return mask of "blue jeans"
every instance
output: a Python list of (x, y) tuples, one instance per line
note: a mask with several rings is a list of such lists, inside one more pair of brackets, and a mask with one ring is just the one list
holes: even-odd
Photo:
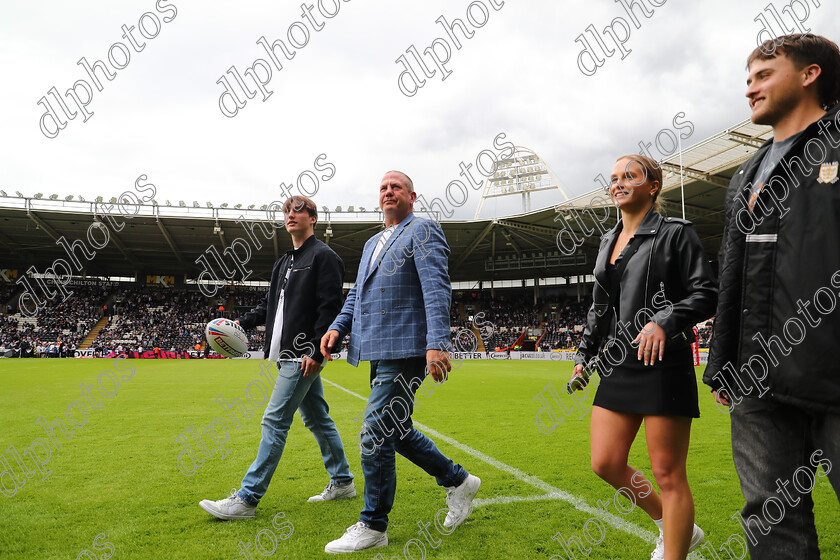
[[(811, 493), (815, 476), (827, 476), (835, 491), (840, 498), (840, 414), (820, 411), (773, 403), (753, 398), (744, 398), (731, 413), (732, 444), (734, 461), (746, 503), (741, 515), (751, 558), (765, 560), (814, 560), (820, 558)], [(821, 463), (825, 472), (816, 472), (816, 465)]]
[(448, 487), (460, 485), (467, 478), (467, 471), (440, 452), (433, 441), (413, 427), (412, 416), (414, 404), (414, 394), (424, 379), (426, 362), (424, 357), (403, 359), (371, 361), (371, 392), (365, 412), (363, 428), (360, 434), (360, 445), (362, 469), (365, 477), (364, 508), (359, 519), (376, 531), (386, 531), (388, 517), (394, 503), (396, 484), (395, 450), (429, 474), (434, 476), (439, 486)]
[(288, 432), (293, 420), (295, 411), (299, 411), (305, 427), (311, 431), (320, 448), (323, 462), (332, 482), (341, 485), (350, 483), (353, 479), (340, 437), (334, 422), (329, 415), (329, 407), (324, 397), (320, 371), (307, 377), (303, 377), (300, 363), (292, 361), (279, 361), (275, 386), (261, 422), (262, 434), (257, 456), (243, 479), (241, 489), (236, 493), (249, 505), (256, 506), (266, 492), (283, 452)]

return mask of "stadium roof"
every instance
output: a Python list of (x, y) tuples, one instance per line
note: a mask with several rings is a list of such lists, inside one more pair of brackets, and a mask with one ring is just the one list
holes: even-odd
[[(62, 237), (68, 246), (79, 240), (89, 252), (77, 248), (75, 254), (87, 275), (138, 277), (153, 275), (195, 278), (203, 268), (196, 260), (212, 246), (220, 254), (226, 249), (235, 252), (253, 274), (249, 280), (268, 280), (273, 262), (292, 245), (284, 232), (274, 236), (273, 208), (204, 208), (150, 204), (133, 208), (138, 211), (133, 218), (122, 220), (118, 208), (109, 203), (0, 196), (0, 246), (5, 256), (0, 266), (22, 273), (32, 266), (42, 273), (58, 258), (71, 261), (59, 244)], [(602, 228), (615, 225), (615, 210), (606, 204), (604, 192), (597, 189), (556, 206), (533, 212), (480, 220), (440, 220), (451, 249), (450, 270), (452, 281), (465, 281), (565, 277), (591, 273), (599, 238), (594, 217), (611, 211)], [(723, 201), (728, 182), (735, 170), (773, 134), (770, 128), (744, 121), (666, 159), (663, 164), (665, 174), (662, 196), (667, 215), (682, 216), (680, 158), (683, 166), (685, 217), (694, 223), (710, 259), (716, 257), (723, 226)], [(347, 282), (354, 280), (363, 245), (368, 238), (382, 228), (382, 212), (354, 208), (329, 210), (324, 206), (315, 229), (318, 238), (328, 242), (345, 261)], [(562, 227), (570, 227), (585, 241), (573, 255), (566, 256), (557, 247), (557, 235)], [(108, 225), (109, 242), (100, 249), (91, 246), (87, 231), (98, 221)], [(92, 228), (93, 242), (102, 245), (105, 233)], [(236, 270), (229, 255), (225, 260), (230, 270)], [(244, 228), (248, 222), (253, 230), (253, 236)], [(593, 210), (583, 212), (592, 203)], [(233, 279), (242, 279), (241, 271)]]
[[(739, 166), (755, 153), (772, 135), (772, 128), (765, 126), (752, 124), (749, 120), (745, 120), (690, 147), (662, 161), (663, 173), (663, 186), (661, 199), (667, 215), (679, 217), (683, 216), (681, 189), (681, 178), (683, 185), (685, 218), (693, 222), (709, 258), (716, 259), (723, 228), (723, 217), (725, 193), (732, 176)], [(599, 210), (607, 200), (604, 191), (597, 189), (555, 206), (557, 213), (568, 212), (571, 207), (580, 211), (589, 206)], [(598, 237), (589, 237), (585, 245), (585, 250), (594, 256), (598, 245)], [(593, 225), (593, 220), (589, 219), (585, 222), (590, 229)], [(609, 224), (615, 225), (615, 212)]]

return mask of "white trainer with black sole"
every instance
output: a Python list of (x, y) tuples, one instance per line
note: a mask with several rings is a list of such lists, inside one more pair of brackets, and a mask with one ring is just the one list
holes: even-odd
[(207, 512), (216, 517), (223, 520), (228, 520), (247, 519), (254, 518), (256, 507), (248, 505), (234, 490), (229, 497), (217, 501), (203, 500), (198, 505)]
[(443, 524), (447, 528), (456, 528), (464, 522), (471, 512), (472, 508), (472, 502), (480, 487), (482, 481), (477, 477), (468, 473), (467, 478), (458, 487), (446, 487), (446, 500), (449, 510)]
[(374, 548), (383, 547), (388, 545), (387, 531), (376, 531), (367, 526), (364, 522), (360, 521), (348, 528), (342, 537), (327, 544), (324, 550), (328, 553), (349, 553)]
[(316, 502), (333, 500), (354, 498), (356, 495), (356, 489), (353, 481), (345, 485), (337, 485), (331, 481), (320, 494), (308, 498), (308, 502)]

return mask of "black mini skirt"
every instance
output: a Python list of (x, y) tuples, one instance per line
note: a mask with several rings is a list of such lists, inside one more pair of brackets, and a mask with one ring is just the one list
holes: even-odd
[(600, 381), (593, 404), (606, 409), (621, 412), (645, 415), (672, 415), (699, 418), (698, 395), (697, 383), (690, 346), (684, 347), (670, 353), (666, 352), (666, 363), (657, 362), (652, 366), (644, 366), (633, 353), (623, 363), (613, 366), (610, 371), (608, 364), (599, 368)]

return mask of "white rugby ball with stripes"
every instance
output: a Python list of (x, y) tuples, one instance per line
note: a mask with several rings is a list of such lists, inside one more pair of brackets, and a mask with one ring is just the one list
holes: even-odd
[(248, 349), (248, 341), (247, 336), (244, 330), (240, 325), (233, 321), (225, 318), (218, 318), (210, 321), (207, 325), (205, 331), (206, 339), (211, 348), (221, 355), (230, 358), (236, 358), (245, 354)]

